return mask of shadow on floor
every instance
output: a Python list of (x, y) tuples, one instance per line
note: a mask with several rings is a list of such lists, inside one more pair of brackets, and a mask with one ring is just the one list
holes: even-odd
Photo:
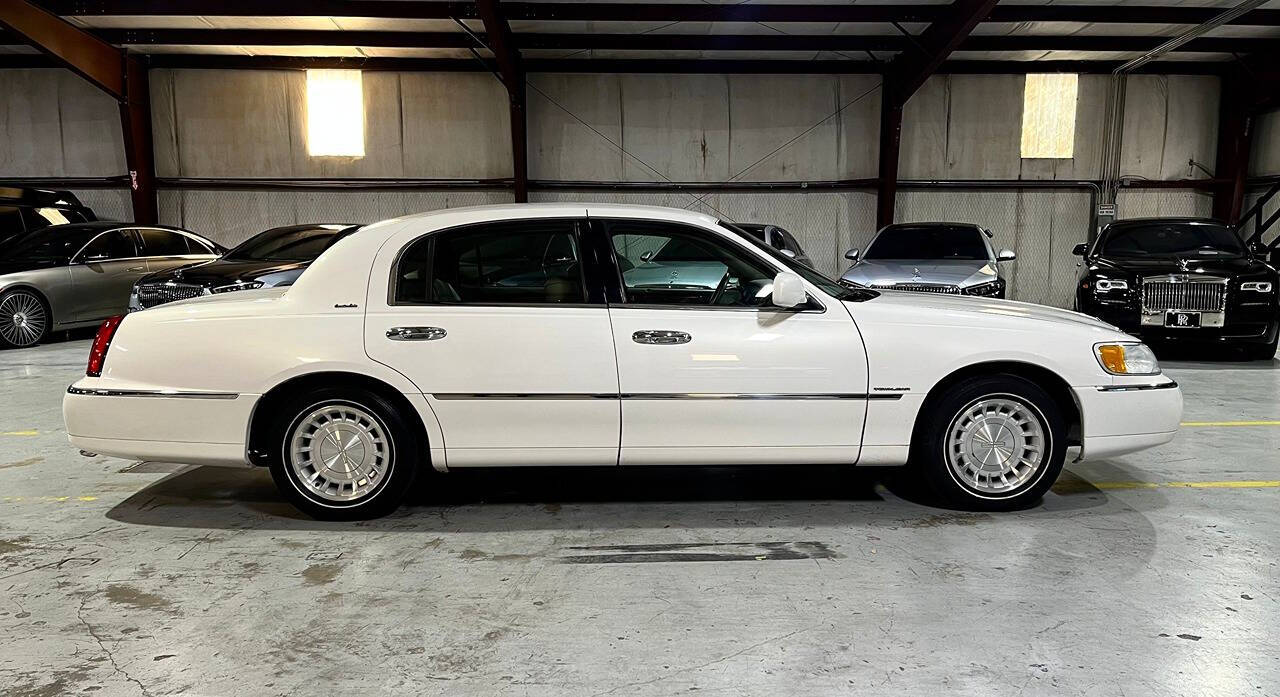
[[(137, 525), (223, 529), (258, 528), (291, 530), (361, 528), (414, 531), (460, 530), (473, 532), (536, 529), (711, 527), (745, 524), (803, 526), (857, 525), (890, 526), (984, 520), (992, 515), (939, 508), (908, 485), (879, 486), (894, 471), (811, 466), (759, 467), (733, 468), (530, 468), (459, 471), (427, 477), (398, 512), (381, 520), (356, 523), (322, 523), (303, 516), (280, 496), (266, 471), (207, 467), (184, 469), (150, 485), (112, 508), (108, 518)], [(1056, 488), (1040, 505), (1010, 515), (1053, 518), (1108, 504), (1108, 495), (1066, 471)]]
[(1179, 344), (1166, 342), (1153, 344), (1152, 348), (1162, 365), (1179, 369), (1231, 369), (1264, 370), (1277, 368), (1277, 362), (1275, 358), (1268, 360), (1250, 360), (1240, 348), (1210, 344)]

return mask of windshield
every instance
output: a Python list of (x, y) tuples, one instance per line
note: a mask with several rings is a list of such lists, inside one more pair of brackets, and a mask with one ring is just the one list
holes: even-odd
[(988, 251), (977, 228), (969, 226), (921, 226), (901, 225), (887, 228), (879, 234), (863, 256), (864, 259), (932, 259), (989, 261)]
[(323, 252), (343, 228), (339, 226), (322, 226), (311, 228), (284, 228), (269, 230), (259, 234), (242, 243), (228, 252), (225, 258), (229, 259), (251, 261), (312, 261)]
[(1236, 257), (1243, 256), (1245, 252), (1243, 245), (1233, 229), (1224, 225), (1199, 223), (1151, 223), (1153, 224), (1127, 225), (1112, 229), (1106, 236), (1103, 242), (1101, 253), (1109, 256), (1124, 257), (1169, 256), (1195, 256)]
[(878, 297), (878, 293), (869, 289), (847, 287), (829, 278), (820, 272), (794, 259), (783, 254), (732, 223), (720, 221), (721, 226), (736, 233), (756, 248), (762, 250), (769, 256), (829, 295), (839, 300), (862, 301)]

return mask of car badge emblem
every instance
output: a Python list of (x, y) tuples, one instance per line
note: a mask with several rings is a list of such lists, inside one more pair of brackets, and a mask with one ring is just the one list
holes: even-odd
[(914, 281), (919, 281), (922, 277), (918, 268), (919, 267), (913, 267), (912, 276)]
[(1189, 271), (1189, 268), (1186, 260), (1182, 258), (1178, 258), (1177, 263), (1180, 271), (1186, 272)]

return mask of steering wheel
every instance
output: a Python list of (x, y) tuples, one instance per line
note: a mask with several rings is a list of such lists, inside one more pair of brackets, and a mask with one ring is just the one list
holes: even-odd
[(718, 305), (720, 300), (726, 291), (731, 275), (727, 267), (724, 273), (711, 297), (709, 304), (713, 306)]

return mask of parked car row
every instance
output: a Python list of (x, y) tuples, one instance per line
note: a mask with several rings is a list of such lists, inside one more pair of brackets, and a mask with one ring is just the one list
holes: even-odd
[[(271, 228), (228, 251), (191, 231), (173, 227), (93, 222), (95, 215), (68, 191), (0, 189), (0, 346), (19, 347), (37, 344), (49, 331), (93, 325), (112, 315), (205, 295), (290, 285), (321, 252), (360, 227), (352, 224), (311, 224)], [(1280, 279), (1275, 268), (1246, 247), (1235, 228), (1209, 219), (1134, 219), (1112, 223), (1090, 244), (1079, 244), (1073, 252), (1083, 257), (1074, 308), (1152, 341), (1208, 341), (1242, 346), (1252, 358), (1275, 356), (1280, 328)], [(840, 282), (873, 289), (1002, 298), (1008, 293), (1008, 264), (1017, 258), (1012, 250), (995, 248), (990, 230), (969, 223), (922, 222), (891, 224), (878, 232), (864, 251), (852, 248), (844, 255), (851, 263)], [(687, 241), (622, 236), (621, 273), (629, 283), (655, 298), (705, 297), (720, 305), (763, 296), (769, 279), (734, 276), (706, 250)], [(549, 286), (571, 291), (564, 281), (579, 270), (566, 237), (550, 237), (541, 251), (547, 262), (537, 273), (506, 274), (498, 285), (510, 296)], [(723, 223), (736, 234), (753, 239), (811, 269), (814, 265), (794, 235), (778, 225), (763, 223)], [(505, 273), (491, 256), (476, 276)]]
[(0, 188), (0, 348), (18, 348), (36, 345), (51, 332), (97, 325), (110, 316), (196, 296), (291, 284), (324, 249), (359, 226), (327, 224), (289, 226), (263, 231), (230, 251), (193, 231), (170, 226), (101, 221), (70, 192)]

